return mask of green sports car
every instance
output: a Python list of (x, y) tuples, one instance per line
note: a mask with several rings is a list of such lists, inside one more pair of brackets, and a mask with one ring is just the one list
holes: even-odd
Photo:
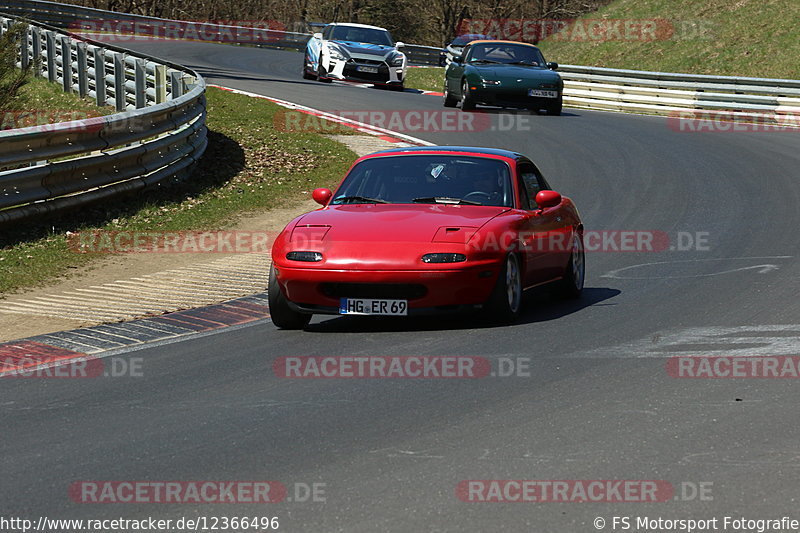
[(540, 50), (534, 45), (519, 42), (494, 40), (481, 40), (472, 42), (464, 48), (462, 55), (455, 57), (445, 70), (444, 107), (455, 107), (460, 101), (462, 110), (473, 110), (477, 104), (505, 107), (526, 108), (534, 111), (545, 110), (551, 115), (560, 115), (562, 106), (563, 81), (555, 70), (559, 66), (555, 63), (546, 63)]

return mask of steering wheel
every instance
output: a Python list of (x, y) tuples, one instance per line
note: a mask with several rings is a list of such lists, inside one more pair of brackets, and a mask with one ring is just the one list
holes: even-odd
[[(481, 191), (474, 191), (467, 194), (462, 198), (465, 200), (470, 200), (471, 196), (480, 196), (487, 201), (491, 201), (492, 197), (492, 195), (488, 193)], [(471, 200), (472, 201), (478, 201), (476, 200)], [(481, 202), (482, 204), (486, 202)]]

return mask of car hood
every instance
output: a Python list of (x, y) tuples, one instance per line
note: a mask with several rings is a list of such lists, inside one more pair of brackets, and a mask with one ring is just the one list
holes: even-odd
[(539, 67), (529, 67), (518, 65), (470, 65), (482, 78), (502, 81), (509, 80), (517, 81), (517, 79), (530, 80), (534, 80), (540, 82), (550, 82), (557, 83), (560, 78), (558, 73), (550, 69)]
[(331, 42), (348, 52), (351, 56), (362, 57), (374, 57), (379, 59), (383, 59), (396, 52), (395, 47), (382, 45), (335, 40)]
[(506, 207), (459, 205), (427, 204), (347, 204), (327, 207), (307, 214), (298, 219), (294, 229), (304, 226), (329, 226), (323, 240), (327, 242), (353, 241), (368, 242), (410, 242), (429, 243), (441, 239), (445, 232), (445, 228), (466, 228), (460, 237), (453, 235), (447, 238), (461, 238), (463, 243), (487, 221), (510, 209)]

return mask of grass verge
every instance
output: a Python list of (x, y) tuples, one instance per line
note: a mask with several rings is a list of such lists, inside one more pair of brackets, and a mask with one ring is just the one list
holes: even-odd
[(67, 232), (102, 230), (115, 231), (167, 231), (224, 229), (234, 224), (239, 215), (280, 206), (304, 198), (316, 187), (335, 185), (356, 158), (354, 153), (339, 143), (317, 133), (281, 131), (274, 126), (275, 114), (284, 109), (268, 101), (210, 88), (207, 92), (208, 108), (209, 146), (192, 176), (183, 182), (167, 184), (134, 196), (94, 205), (42, 222), (26, 223), (3, 231), (0, 237), (0, 295), (25, 287), (41, 285), (65, 275), (72, 269), (92, 261), (96, 255), (75, 253), (68, 248)]
[(113, 113), (113, 109), (109, 107), (98, 107), (94, 105), (94, 101), (87, 98), (81, 98), (75, 94), (63, 92), (60, 86), (49, 82), (45, 79), (31, 77), (20, 89), (17, 95), (4, 109), (0, 110), (0, 130), (39, 125), (71, 120), (77, 120), (106, 115)]
[(405, 82), (405, 87), (421, 90), (441, 92), (443, 90), (444, 78), (444, 67), (416, 67), (408, 69)]

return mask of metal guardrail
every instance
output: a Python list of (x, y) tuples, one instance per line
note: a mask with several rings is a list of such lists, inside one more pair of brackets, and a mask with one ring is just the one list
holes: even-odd
[(564, 104), (570, 106), (606, 110), (679, 116), (684, 111), (715, 113), (721, 112), (741, 118), (798, 126), (800, 111), (800, 80), (734, 77), (653, 72), (566, 65), (561, 65), (558, 70), (564, 80)]
[[(9, 14), (43, 22), (56, 27), (68, 30), (73, 33), (85, 32), (90, 35), (107, 21), (109, 28), (124, 28), (130, 32), (131, 38), (135, 34), (147, 36), (165, 34), (170, 35), (193, 34), (203, 41), (302, 51), (313, 34), (302, 32), (294, 32), (243, 26), (237, 26), (198, 21), (182, 21), (109, 11), (41, 0), (6, 0), (0, 10)], [(439, 65), (440, 48), (408, 44), (403, 49), (410, 63), (421, 65)], [(119, 40), (124, 41), (124, 37), (120, 35)]]
[[(98, 106), (111, 105), (119, 112), (111, 115), (0, 131), (0, 224), (76, 206), (123, 193), (140, 190), (169, 178), (185, 176), (204, 151), (207, 146), (205, 81), (193, 71), (165, 61), (69, 35), (53, 27), (29, 23), (26, 36), (19, 45), (18, 65), (32, 65), (35, 74), (60, 85), (66, 91), (93, 98)], [(0, 14), (0, 33), (6, 32), (16, 20)]]

